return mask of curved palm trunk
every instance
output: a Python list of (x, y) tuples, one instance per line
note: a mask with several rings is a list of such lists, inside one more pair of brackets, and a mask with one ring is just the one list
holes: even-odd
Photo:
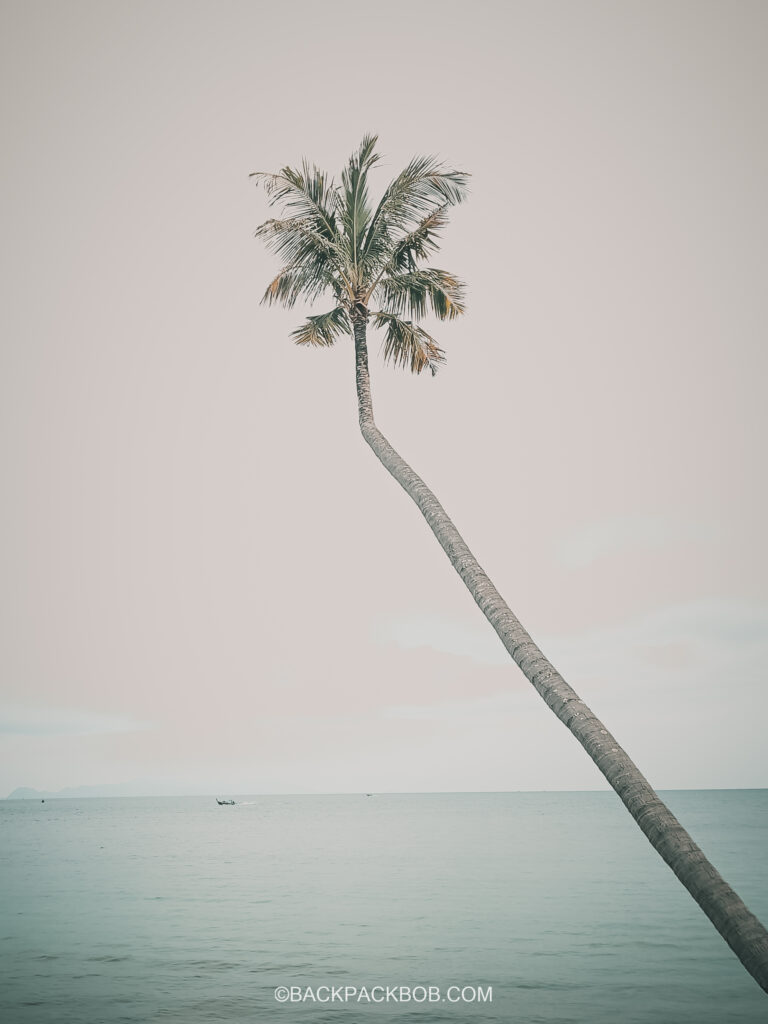
[(768, 932), (714, 868), (619, 744), (544, 656), (490, 581), (433, 493), (387, 441), (374, 423), (370, 390), (365, 321), (354, 322), (357, 390), (361, 433), (377, 457), (418, 506), (440, 544), (504, 646), (549, 707), (576, 737), (625, 805), (649, 841), (682, 882), (751, 975), (768, 992)]

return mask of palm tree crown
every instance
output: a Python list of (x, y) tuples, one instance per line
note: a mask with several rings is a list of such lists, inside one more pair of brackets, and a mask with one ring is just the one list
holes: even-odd
[(421, 265), (437, 248), (441, 230), (447, 223), (448, 208), (466, 199), (469, 174), (444, 167), (435, 157), (415, 157), (388, 186), (375, 209), (368, 198), (368, 173), (380, 158), (375, 150), (377, 136), (368, 135), (349, 160), (338, 184), (323, 171), (303, 161), (301, 169), (285, 167), (276, 174), (257, 172), (251, 175), (264, 187), (271, 203), (282, 206), (282, 217), (267, 220), (255, 232), (285, 264), (268, 287), (262, 301), (292, 307), (302, 295), (311, 302), (330, 291), (336, 304), (330, 311), (309, 317), (292, 335), (297, 343), (329, 347), (343, 334), (353, 334), (353, 323), (369, 321), (384, 331), (384, 359), (418, 374), (427, 367), (434, 375), (445, 356), (440, 346), (418, 323), (430, 309), (440, 320), (452, 319), (464, 312), (464, 285), (447, 271)]

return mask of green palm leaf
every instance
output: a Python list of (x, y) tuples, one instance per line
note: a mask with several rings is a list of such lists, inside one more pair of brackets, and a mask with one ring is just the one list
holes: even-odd
[(394, 245), (395, 233), (410, 228), (439, 207), (456, 205), (464, 200), (468, 193), (468, 173), (448, 169), (434, 157), (416, 157), (407, 166), (388, 186), (372, 218), (364, 244), (364, 255), (375, 263), (381, 255), (381, 250)]
[(445, 362), (444, 352), (429, 334), (413, 322), (402, 320), (394, 314), (383, 311), (379, 311), (372, 314), (374, 326), (385, 329), (383, 348), (384, 361), (404, 368), (408, 368), (417, 375), (427, 368), (435, 375), (439, 366)]
[(341, 221), (347, 241), (352, 265), (356, 271), (355, 278), (359, 277), (359, 271), (363, 239), (371, 217), (371, 211), (368, 204), (367, 183), (368, 172), (380, 159), (374, 150), (377, 140), (377, 136), (365, 136), (358, 150), (350, 159), (347, 167), (342, 174), (343, 192), (337, 193), (337, 212)]
[(448, 205), (443, 205), (429, 212), (421, 221), (415, 229), (399, 239), (393, 246), (392, 253), (388, 267), (389, 270), (415, 270), (418, 261), (426, 258), (438, 249), (439, 232), (448, 224)]
[(291, 333), (296, 344), (326, 347), (333, 345), (339, 336), (346, 333), (351, 333), (351, 326), (345, 309), (338, 307), (329, 312), (314, 316), (309, 316), (304, 324)]
[(293, 212), (296, 217), (315, 219), (323, 232), (332, 237), (338, 233), (334, 218), (337, 188), (332, 178), (318, 168), (303, 161), (301, 171), (287, 166), (276, 174), (267, 172), (252, 172), (250, 176), (263, 186), (271, 205), (279, 203)]
[(386, 308), (396, 314), (407, 313), (418, 320), (427, 314), (429, 307), (440, 320), (453, 319), (464, 312), (464, 285), (457, 278), (445, 271), (433, 268), (426, 268), (409, 272), (383, 277), (378, 284), (375, 293)]
[(317, 298), (328, 288), (333, 288), (335, 283), (329, 274), (326, 264), (322, 261), (315, 264), (298, 264), (287, 267), (280, 271), (266, 289), (261, 301), (269, 305), (279, 304), (291, 309), (300, 297), (305, 296), (310, 302)]
[(344, 253), (337, 238), (331, 238), (317, 229), (316, 223), (310, 218), (295, 217), (287, 219), (271, 219), (265, 222), (256, 229), (255, 237), (262, 239), (272, 252), (293, 264), (314, 260), (325, 261), (342, 269), (345, 262)]

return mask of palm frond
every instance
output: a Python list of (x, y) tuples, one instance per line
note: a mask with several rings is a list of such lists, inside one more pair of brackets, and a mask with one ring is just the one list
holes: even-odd
[(394, 270), (415, 269), (418, 261), (426, 258), (438, 249), (439, 232), (448, 224), (448, 205), (444, 204), (429, 212), (421, 221), (414, 230), (402, 237), (394, 244), (388, 268)]
[(337, 307), (326, 313), (308, 317), (306, 322), (292, 332), (291, 336), (297, 344), (324, 347), (333, 345), (339, 336), (346, 333), (351, 333), (351, 327), (345, 308)]
[(254, 172), (249, 176), (264, 187), (270, 205), (281, 204), (286, 212), (291, 214), (290, 220), (302, 220), (317, 234), (334, 243), (338, 250), (346, 249), (344, 238), (335, 217), (339, 189), (332, 178), (320, 169), (304, 160), (300, 170), (287, 166), (277, 173)]
[(264, 172), (252, 172), (249, 176), (255, 179), (265, 189), (270, 205), (280, 203), (287, 209), (294, 210), (297, 217), (316, 217), (324, 221), (329, 234), (335, 231), (333, 218), (337, 189), (333, 179), (316, 166), (310, 166), (305, 159), (300, 170), (286, 166), (276, 173)]
[(363, 239), (372, 214), (368, 203), (367, 184), (368, 172), (380, 159), (374, 148), (377, 141), (377, 136), (365, 135), (357, 152), (353, 154), (342, 174), (343, 191), (337, 192), (337, 213), (342, 223), (347, 240), (352, 264), (357, 270)]
[(342, 254), (339, 250), (336, 240), (318, 231), (316, 225), (311, 218), (295, 217), (283, 219), (269, 219), (259, 226), (254, 233), (256, 237), (262, 239), (270, 250), (278, 255), (296, 262), (305, 254), (313, 253), (322, 254), (327, 258), (337, 262), (342, 261)]
[(393, 249), (395, 232), (409, 229), (437, 207), (443, 206), (448, 207), (462, 202), (468, 195), (468, 173), (446, 168), (437, 158), (431, 156), (414, 158), (398, 176), (388, 186), (371, 220), (363, 246), (364, 255), (374, 263), (380, 262), (383, 252), (389, 247)]
[(312, 285), (311, 294), (315, 296), (314, 286), (337, 276), (348, 285), (348, 279), (345, 273), (346, 260), (335, 239), (330, 239), (316, 230), (316, 226), (311, 218), (296, 217), (281, 220), (271, 219), (265, 222), (256, 230), (255, 235), (263, 240), (268, 248), (282, 259), (292, 271), (301, 269), (306, 281)]
[(394, 365), (409, 369), (417, 375), (428, 367), (434, 377), (439, 366), (445, 362), (444, 352), (429, 334), (420, 327), (410, 321), (405, 321), (390, 312), (379, 311), (372, 314), (374, 326), (385, 329), (385, 336), (383, 346), (383, 354), (385, 362), (391, 361)]
[(409, 314), (418, 320), (427, 314), (428, 306), (440, 320), (453, 319), (465, 312), (463, 283), (448, 272), (434, 268), (425, 268), (419, 270), (382, 277), (378, 284), (375, 293), (385, 307), (396, 314)]
[(328, 289), (333, 290), (337, 298), (340, 297), (338, 283), (323, 260), (313, 264), (307, 263), (287, 266), (280, 271), (268, 286), (260, 302), (270, 305), (279, 304), (292, 309), (299, 297), (303, 296), (312, 302)]

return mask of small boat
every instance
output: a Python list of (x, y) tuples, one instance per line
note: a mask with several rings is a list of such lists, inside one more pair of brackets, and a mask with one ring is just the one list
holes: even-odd
[(217, 798), (216, 797), (217, 803), (217, 804), (221, 806), (224, 805), (235, 805), (235, 801), (233, 800), (224, 800)]

